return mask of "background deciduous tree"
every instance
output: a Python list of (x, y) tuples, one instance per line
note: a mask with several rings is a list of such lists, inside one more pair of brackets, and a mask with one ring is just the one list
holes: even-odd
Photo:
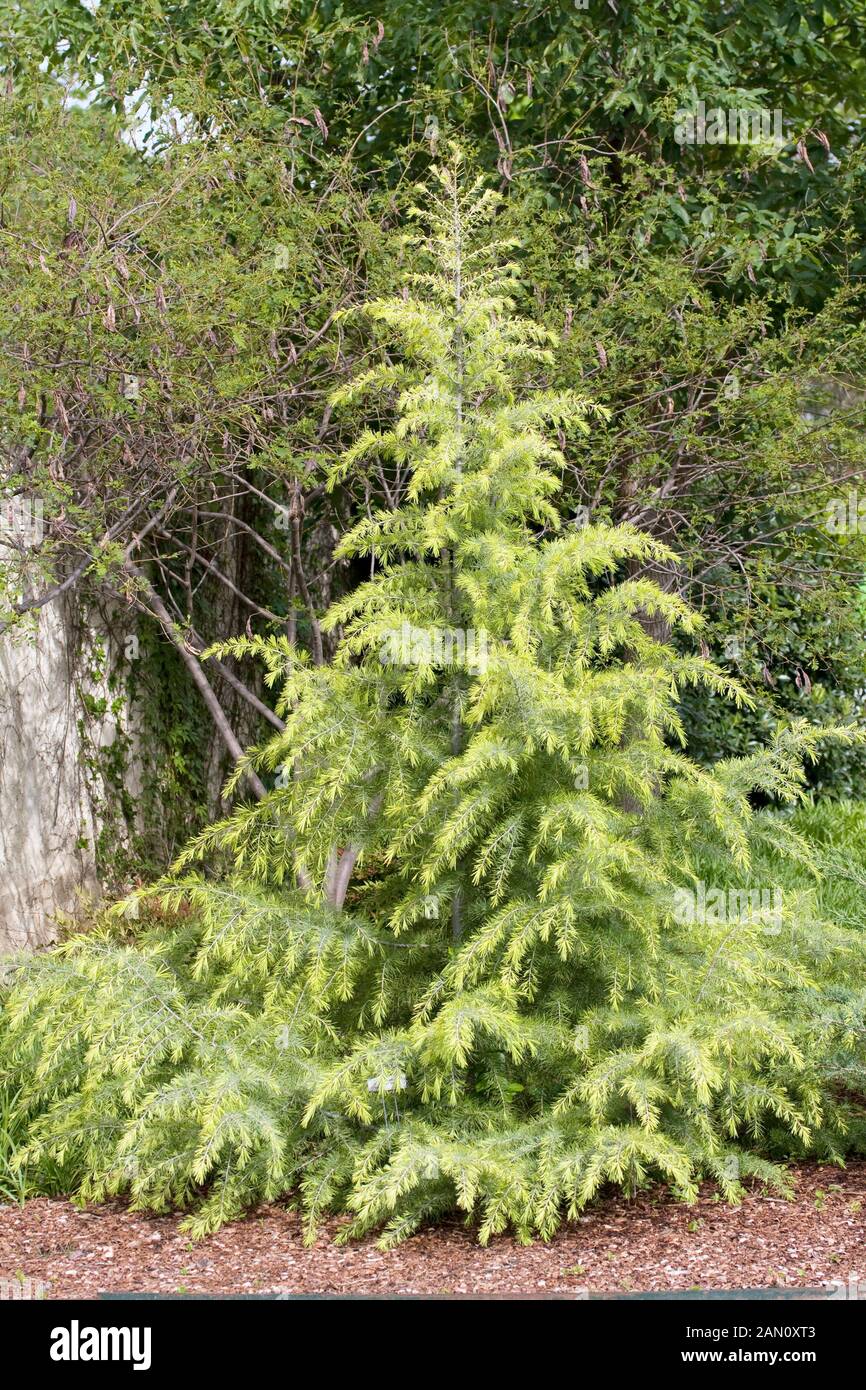
[[(133, 672), (162, 755), (153, 799), (183, 808), (176, 829), (147, 813), (148, 861), (161, 861), (183, 827), (215, 809), (226, 763), (275, 716), (252, 665), (199, 660), (203, 647), (230, 632), (283, 630), (319, 660), (334, 650), (318, 622), (333, 593), (362, 579), (361, 567), (334, 563), (334, 538), (367, 511), (401, 504), (407, 480), (374, 460), (366, 474), (326, 493), (323, 471), (354, 421), (336, 422), (325, 403), (332, 386), (381, 354), (339, 311), (390, 286), (411, 253), (395, 234), (411, 182), (456, 133), (505, 195), (500, 221), (517, 238), (528, 283), (519, 307), (557, 335), (550, 385), (586, 387), (612, 414), (590, 447), (565, 432), (563, 485), (574, 515), (633, 521), (671, 547), (676, 559), (650, 575), (706, 613), (708, 646), (762, 698), (754, 712), (718, 721), (687, 700), (686, 717), (697, 756), (745, 751), (786, 711), (837, 718), (860, 700), (862, 536), (830, 537), (822, 524), (825, 504), (863, 478), (863, 5), (590, 4), (446, 5), (390, 0), (374, 13), (362, 5), (194, 4), (82, 5), (75, 0), (0, 4), (4, 98), (4, 284), (4, 482), (7, 495), (45, 494), (47, 532), (39, 551), (4, 555), (5, 620), (27, 618), (47, 599), (138, 617), (150, 659)], [(679, 145), (676, 115), (696, 104), (781, 111), (782, 145)], [(818, 784), (857, 787), (860, 754), (843, 753), (812, 772)], [(265, 784), (251, 774), (243, 794), (261, 795)], [(209, 717), (195, 728), (200, 699)]]

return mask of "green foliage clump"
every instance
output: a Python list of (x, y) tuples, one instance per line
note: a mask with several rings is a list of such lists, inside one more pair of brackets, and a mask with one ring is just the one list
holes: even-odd
[[(247, 757), (274, 790), (199, 836), (155, 892), (160, 912), (143, 926), (139, 897), (120, 907), (114, 925), (20, 966), (8, 997), (0, 1060), (29, 1128), (23, 1163), (52, 1163), (84, 1198), (128, 1190), (137, 1207), (191, 1206), (190, 1230), (202, 1235), (257, 1201), (296, 1191), (311, 1233), (324, 1211), (348, 1212), (347, 1236), (382, 1228), (386, 1244), (455, 1209), (479, 1223), (481, 1240), (506, 1228), (546, 1237), (612, 1182), (629, 1193), (658, 1178), (687, 1201), (707, 1176), (731, 1199), (749, 1175), (785, 1186), (768, 1154), (841, 1154), (856, 1139), (850, 1097), (863, 1075), (864, 948), (855, 923), (829, 919), (816, 886), (818, 859), (789, 817), (755, 810), (754, 795), (795, 805), (822, 734), (802, 723), (777, 731), (768, 747), (703, 768), (683, 754), (682, 691), (747, 699), (722, 669), (650, 634), (658, 617), (679, 641), (700, 627), (686, 603), (634, 570), (672, 559), (665, 546), (627, 525), (564, 526), (556, 500), (565, 459), (552, 431), (590, 431), (600, 411), (581, 393), (548, 390), (549, 335), (513, 313), (516, 271), (495, 231), (496, 197), (462, 185), (458, 167), (445, 169), (413, 249), (430, 257), (405, 294), (368, 304), (368, 318), (394, 350), (333, 399), (335, 411), (363, 409), (369, 422), (351, 449), (329, 460), (329, 485), (376, 472), (392, 500), (346, 534), (340, 551), (368, 567), (369, 579), (329, 611), (336, 659), (314, 666), (285, 636), (242, 638), (219, 650), (261, 656), (285, 729)], [(223, 876), (195, 870), (201, 857), (229, 868)]]

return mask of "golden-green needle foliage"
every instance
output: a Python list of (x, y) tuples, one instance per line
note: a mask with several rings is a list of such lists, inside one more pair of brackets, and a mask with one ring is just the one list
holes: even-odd
[(1, 1059), (29, 1133), (22, 1159), (34, 1174), (49, 1161), (83, 1197), (128, 1190), (138, 1206), (193, 1205), (190, 1229), (202, 1234), (261, 1199), (296, 1191), (311, 1229), (326, 1209), (350, 1212), (349, 1234), (382, 1227), (386, 1243), (455, 1208), (478, 1220), (482, 1239), (504, 1228), (546, 1236), (611, 1182), (631, 1191), (657, 1178), (688, 1199), (705, 1176), (734, 1198), (747, 1175), (784, 1183), (769, 1157), (845, 1150), (850, 1107), (843, 1099), (863, 1074), (863, 947), (856, 923), (826, 921), (809, 848), (784, 815), (755, 810), (755, 797), (794, 804), (822, 733), (803, 725), (779, 730), (770, 747), (706, 770), (684, 755), (678, 703), (685, 687), (741, 702), (739, 688), (709, 661), (652, 640), (649, 620), (661, 614), (674, 633), (695, 633), (699, 621), (683, 602), (640, 575), (646, 564), (668, 558), (662, 546), (629, 527), (571, 523), (557, 508), (560, 427), (604, 430), (605, 418), (581, 393), (545, 390), (546, 333), (513, 314), (510, 249), (496, 239), (496, 197), (464, 181), (456, 161), (425, 194), (412, 258), (426, 247), (431, 268), (394, 297), (367, 305), (373, 364), (333, 405), (360, 418), (355, 446), (330, 462), (330, 483), (375, 472), (394, 505), (365, 517), (342, 540), (342, 554), (366, 565), (369, 577), (325, 618), (339, 641), (333, 664), (314, 666), (283, 637), (234, 640), (223, 650), (261, 656), (286, 729), (248, 757), (274, 790), (199, 836), (157, 892), (158, 919), (121, 904), (114, 925), (20, 966), (7, 1001)]

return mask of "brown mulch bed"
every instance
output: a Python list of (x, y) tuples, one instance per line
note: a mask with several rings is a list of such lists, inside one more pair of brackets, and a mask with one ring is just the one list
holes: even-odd
[(340, 1224), (332, 1221), (313, 1248), (303, 1247), (298, 1216), (279, 1205), (263, 1208), (202, 1241), (193, 1243), (179, 1229), (180, 1217), (130, 1213), (120, 1202), (80, 1210), (65, 1200), (42, 1198), (0, 1209), (0, 1279), (29, 1279), (45, 1285), (47, 1298), (91, 1298), (103, 1291), (186, 1293), (496, 1294), (505, 1292), (548, 1296), (586, 1289), (611, 1292), (734, 1288), (813, 1287), (866, 1277), (866, 1161), (843, 1170), (804, 1163), (795, 1170), (796, 1197), (790, 1202), (754, 1190), (738, 1208), (717, 1201), (708, 1187), (694, 1207), (674, 1203), (662, 1192), (628, 1201), (617, 1195), (602, 1201), (549, 1242), (522, 1247), (509, 1237), (495, 1238), (485, 1250), (460, 1224), (425, 1230), (394, 1251), (380, 1252), (370, 1240), (342, 1247), (328, 1239)]

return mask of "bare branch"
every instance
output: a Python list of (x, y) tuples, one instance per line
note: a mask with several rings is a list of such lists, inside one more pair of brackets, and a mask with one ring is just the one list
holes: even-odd
[[(204, 701), (227, 748), (236, 762), (243, 758), (243, 750), (203, 670), (197, 655), (191, 650), (162, 600), (141, 569), (128, 559), (124, 565), (124, 570), (136, 583), (146, 596), (152, 612), (157, 618), (164, 631), (176, 647)], [(266, 794), (266, 789), (253, 769), (246, 767), (246, 776), (257, 798), (262, 799)]]

